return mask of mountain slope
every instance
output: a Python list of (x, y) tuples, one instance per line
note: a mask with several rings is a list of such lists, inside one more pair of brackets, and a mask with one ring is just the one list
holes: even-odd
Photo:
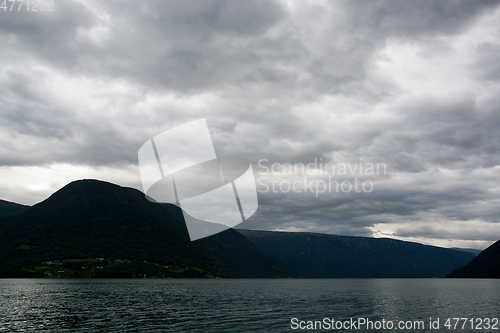
[(27, 206), (7, 201), (4, 200), (0, 200), (0, 217), (2, 217), (10, 214), (20, 212), (30, 207), (28, 206)]
[[(277, 261), (271, 257), (262, 253), (255, 245), (237, 231), (233, 229), (228, 229), (220, 233), (201, 239), (197, 240), (193, 243), (201, 246), (214, 258), (226, 268), (239, 277), (254, 278), (265, 278), (288, 277), (294, 276), (285, 265)], [(172, 221), (181, 228), (186, 235), (188, 234), (187, 228), (183, 220), (182, 211), (177, 207), (167, 204), (162, 204), (175, 217)]]
[[(14, 215), (10, 215), (0, 219), (0, 276), (13, 276), (20, 275), (23, 268), (38, 263), (53, 260), (89, 258), (123, 259), (152, 262), (181, 269), (194, 269), (209, 275), (227, 277), (235, 277), (240, 276), (216, 260), (203, 246), (196, 242), (191, 242), (183, 223), (181, 211), (178, 207), (153, 203), (147, 200), (142, 192), (105, 182), (93, 180), (83, 180), (70, 183), (42, 202)], [(251, 255), (268, 258), (256, 249)], [(261, 266), (262, 272), (273, 268)]]
[(483, 251), (478, 249), (464, 248), (460, 248), (452, 247), (454, 248), (449, 248), (451, 249), (463, 252), (466, 252), (474, 254), (476, 256)]
[(455, 278), (500, 278), (500, 240), (499, 240), (483, 251), (479, 255), (464, 266), (456, 269), (449, 275), (446, 277)]
[(465, 264), (474, 258), (473, 254), (459, 251), (390, 239), (384, 239), (342, 236), (308, 233), (297, 233), (239, 230), (239, 232), (256, 245), (261, 251), (287, 266), (294, 273), (302, 277), (327, 278), (361, 278), (365, 277), (376, 278), (425, 277), (443, 277), (453, 269)]
[(205, 238), (196, 241), (211, 253), (213, 257), (237, 275), (251, 278), (260, 277), (270, 278), (283, 277), (290, 277), (294, 276), (286, 266), (269, 256), (262, 253), (257, 247), (238, 232), (232, 229), (229, 229), (218, 234)]

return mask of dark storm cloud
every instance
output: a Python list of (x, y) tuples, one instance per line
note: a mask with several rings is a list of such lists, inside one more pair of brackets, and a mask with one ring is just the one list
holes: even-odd
[[(367, 235), (367, 227), (372, 227), (378, 223), (391, 223), (387, 216), (395, 216), (404, 217), (410, 221), (418, 221), (420, 212), (430, 212), (438, 214), (446, 219), (464, 221), (476, 219), (478, 215), (489, 222), (496, 222), (500, 209), (495, 203), (487, 203), (491, 196), (487, 183), (494, 180), (495, 176), (485, 177), (475, 177), (469, 174), (464, 174), (453, 177), (442, 177), (438, 172), (428, 173), (410, 184), (396, 179), (374, 182), (375, 191), (357, 194), (354, 190), (347, 193), (341, 191), (321, 193), (316, 197), (311, 191), (304, 193), (302, 188), (300, 193), (283, 193), (277, 185), (275, 194), (272, 189), (264, 193), (259, 193), (259, 213), (242, 226), (254, 229), (269, 229), (269, 224), (296, 228), (302, 230), (320, 230), (326, 232), (348, 235)], [(258, 182), (261, 176), (273, 179), (272, 173), (257, 176)], [(266, 187), (260, 186), (260, 191), (265, 191)], [(350, 176), (344, 179), (350, 180)], [(284, 186), (286, 192), (288, 186)]]
[(89, 28), (96, 23), (96, 17), (91, 13), (80, 3), (73, 1), (63, 1), (57, 3), (57, 9), (52, 12), (30, 12), (22, 10), (5, 11), (1, 13), (0, 30), (3, 36), (11, 36), (13, 45), (4, 48), (0, 52), (5, 58), (10, 60), (14, 57), (21, 57), (33, 58), (39, 61), (51, 63), (61, 69), (68, 70), (74, 67), (78, 58), (76, 56), (81, 49), (75, 42), (75, 36), (78, 28)]
[(477, 48), (478, 57), (473, 68), (477, 74), (478, 77), (485, 80), (489, 80), (496, 81), (500, 80), (500, 66), (498, 60), (500, 57), (500, 45), (491, 43), (481, 43)]
[(498, 5), (498, 1), (493, 0), (475, 1), (469, 1), (465, 0), (459, 1), (448, 0), (442, 1), (427, 1), (423, 0), (411, 1), (403, 1), (391, 0), (374, 2), (354, 1), (344, 1), (343, 5), (347, 8), (348, 17), (344, 17), (348, 27), (370, 27), (372, 32), (386, 36), (395, 36), (412, 38), (427, 37), (434, 37), (441, 34), (446, 35), (452, 35), (461, 32), (479, 14), (486, 10), (492, 10)]
[[(296, 85), (313, 95), (331, 92), (352, 93), (344, 84), (365, 78), (367, 63), (373, 52), (388, 37), (412, 38), (453, 34), (463, 29), (481, 13), (497, 5), (497, 1), (415, 1), (409, 2), (391, 1), (373, 2), (343, 1), (326, 3), (327, 9), (299, 3), (304, 9), (297, 19), (310, 19), (303, 31), (293, 27), (293, 20), (285, 3), (276, 1), (251, 1), (247, 2), (217, 1), (212, 2), (196, 1), (152, 1), (144, 4), (133, 1), (89, 2), (85, 5), (74, 2), (61, 2), (55, 12), (38, 15), (22, 12), (3, 15), (0, 27), (3, 32), (15, 35), (18, 40), (19, 51), (30, 51), (32, 56), (49, 63), (53, 66), (81, 74), (129, 78), (139, 80), (150, 88), (159, 87), (179, 91), (209, 89), (225, 84), (245, 85), (265, 82)], [(298, 82), (298, 70), (310, 74), (309, 79)], [(268, 33), (275, 28), (277, 33)], [(291, 69), (285, 66), (299, 67)]]
[[(229, 1), (204, 2), (152, 1), (146, 5), (135, 1), (119, 1), (115, 2), (89, 2), (84, 5), (77, 3), (63, 2), (51, 15), (32, 15), (23, 11), (7, 17), (0, 26), (4, 32), (14, 34), (23, 46), (21, 51), (31, 51), (32, 55), (52, 65), (77, 74), (87, 74), (108, 77), (126, 77), (141, 82), (151, 88), (164, 88), (182, 91), (210, 88), (231, 79), (246, 75), (247, 70), (262, 62), (262, 57), (259, 53), (259, 41), (254, 40), (283, 18), (285, 13), (281, 5), (272, 1), (249, 1), (244, 3)], [(270, 43), (261, 47), (279, 47)], [(239, 66), (245, 62), (249, 67)], [(250, 50), (257, 46), (256, 52)]]

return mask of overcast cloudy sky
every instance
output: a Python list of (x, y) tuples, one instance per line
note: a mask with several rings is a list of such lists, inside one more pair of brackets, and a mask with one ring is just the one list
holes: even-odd
[[(26, 7), (0, 10), (0, 198), (30, 205), (41, 201), (73, 179), (94, 178), (142, 189), (137, 160), (137, 149), (155, 134), (190, 121), (206, 118), (217, 153), (247, 157), (253, 164), (259, 190), (259, 211), (242, 226), (255, 229), (306, 231), (365, 236), (390, 237), (443, 246), (484, 248), (500, 237), (500, 1), (160, 1), (54, 1), (53, 12), (27, 12)], [(359, 174), (361, 180), (373, 183), (372, 192), (324, 193), (263, 192), (272, 180), (283, 182), (304, 179), (304, 175), (269, 174), (259, 165), (311, 163), (315, 160), (337, 164), (383, 163), (388, 171), (382, 174)], [(353, 182), (355, 175), (335, 175), (332, 180)]]

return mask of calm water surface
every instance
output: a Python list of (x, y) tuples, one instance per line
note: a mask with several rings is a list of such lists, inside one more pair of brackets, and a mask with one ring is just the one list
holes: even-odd
[[(443, 326), (447, 317), (485, 318), (500, 317), (500, 280), (424, 279), (240, 279), (236, 280), (136, 279), (0, 279), (0, 332), (271, 332), (293, 332), (302, 330), (291, 330), (291, 319), (310, 320), (364, 318), (374, 321), (381, 320), (401, 321), (425, 320), (425, 329), (404, 330), (406, 332), (471, 332), (470, 326), (464, 329), (448, 330)], [(440, 330), (429, 330), (429, 317), (440, 318)], [(403, 330), (370, 330), (357, 328), (359, 332), (383, 331), (398, 332)], [(473, 330), (477, 332), (500, 332), (500, 327), (496, 330)]]

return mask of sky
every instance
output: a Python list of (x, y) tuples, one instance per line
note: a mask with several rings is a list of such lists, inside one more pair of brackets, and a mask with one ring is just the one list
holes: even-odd
[(0, 9), (0, 198), (32, 206), (73, 180), (93, 178), (142, 190), (137, 153), (142, 144), (157, 134), (190, 121), (206, 118), (216, 154), (241, 156), (251, 161), (257, 185), (259, 205), (257, 213), (238, 227), (249, 229), (316, 232), (355, 236), (388, 237), (446, 247), (484, 248), (500, 238), (500, 1), (284, 1), (84, 1), (47, 1), (53, 11), (28, 11), (26, 4)]

